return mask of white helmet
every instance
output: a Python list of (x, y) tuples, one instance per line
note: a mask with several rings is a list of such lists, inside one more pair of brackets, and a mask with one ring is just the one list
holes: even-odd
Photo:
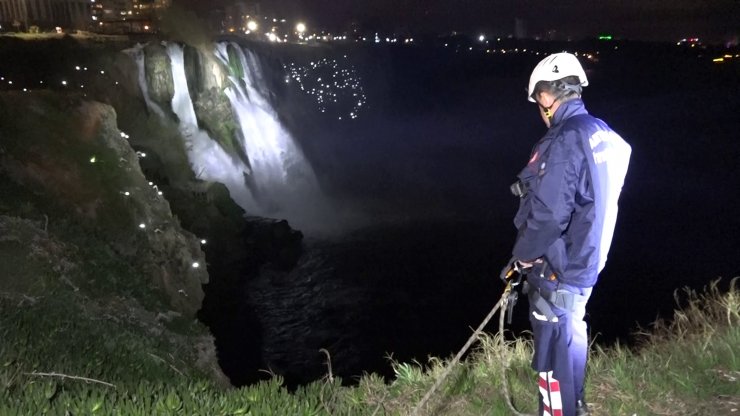
[(555, 81), (570, 76), (577, 76), (581, 86), (588, 86), (588, 81), (584, 70), (576, 57), (569, 53), (563, 52), (550, 55), (539, 62), (531, 74), (528, 89), (528, 101), (535, 102), (533, 96), (535, 85), (540, 81)]

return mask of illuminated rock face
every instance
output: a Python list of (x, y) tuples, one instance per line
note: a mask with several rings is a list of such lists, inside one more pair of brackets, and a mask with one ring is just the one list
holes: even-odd
[[(198, 238), (183, 229), (171, 213), (169, 203), (143, 175), (138, 162), (145, 154), (133, 150), (125, 134), (118, 129), (116, 115), (112, 107), (71, 94), (47, 92), (30, 93), (8, 92), (0, 95), (0, 169), (13, 183), (38, 195), (49, 221), (74, 219), (85, 225), (89, 231), (105, 242), (116, 255), (131, 264), (141, 282), (112, 282), (124, 286), (146, 286), (162, 293), (169, 308), (191, 317), (199, 310), (204, 296), (201, 285), (209, 282), (206, 268), (194, 266), (207, 264)], [(96, 273), (86, 279), (105, 279)]]
[(170, 59), (165, 48), (161, 44), (152, 44), (147, 45), (144, 49), (146, 82), (147, 82), (149, 93), (152, 99), (161, 106), (165, 107), (172, 99), (174, 92), (174, 84), (170, 67)]

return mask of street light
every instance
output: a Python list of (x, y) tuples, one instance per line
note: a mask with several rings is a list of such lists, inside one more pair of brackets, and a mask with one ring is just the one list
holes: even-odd
[(251, 20), (247, 23), (247, 29), (252, 32), (256, 31), (258, 27), (257, 23), (255, 21)]
[(306, 25), (303, 23), (298, 23), (296, 26), (296, 30), (299, 34), (303, 34), (306, 30)]

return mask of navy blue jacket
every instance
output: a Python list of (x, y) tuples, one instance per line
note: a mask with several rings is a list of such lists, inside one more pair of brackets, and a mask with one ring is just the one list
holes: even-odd
[(618, 198), (624, 182), (632, 148), (604, 122), (588, 114), (581, 99), (563, 102), (553, 116), (549, 130), (533, 149), (529, 162), (518, 176), (528, 191), (521, 199), (519, 209), (514, 220), (518, 233), (512, 256), (521, 260), (543, 259), (560, 282), (582, 288), (594, 286), (599, 273), (605, 265), (616, 222)]

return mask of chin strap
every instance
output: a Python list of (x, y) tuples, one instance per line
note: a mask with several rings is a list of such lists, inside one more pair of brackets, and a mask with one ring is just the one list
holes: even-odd
[(552, 120), (553, 114), (551, 110), (555, 103), (561, 100), (561, 99), (574, 93), (579, 97), (581, 96), (582, 86), (579, 84), (568, 84), (561, 81), (555, 81), (554, 86), (558, 92), (553, 102), (549, 107), (545, 107), (538, 103), (543, 110), (544, 115), (549, 119)]
[(547, 118), (551, 120), (553, 116), (553, 114), (551, 110), (554, 105), (558, 100), (559, 99), (555, 99), (552, 104), (548, 107), (545, 107), (540, 104), (539, 104), (542, 109), (544, 114)]

